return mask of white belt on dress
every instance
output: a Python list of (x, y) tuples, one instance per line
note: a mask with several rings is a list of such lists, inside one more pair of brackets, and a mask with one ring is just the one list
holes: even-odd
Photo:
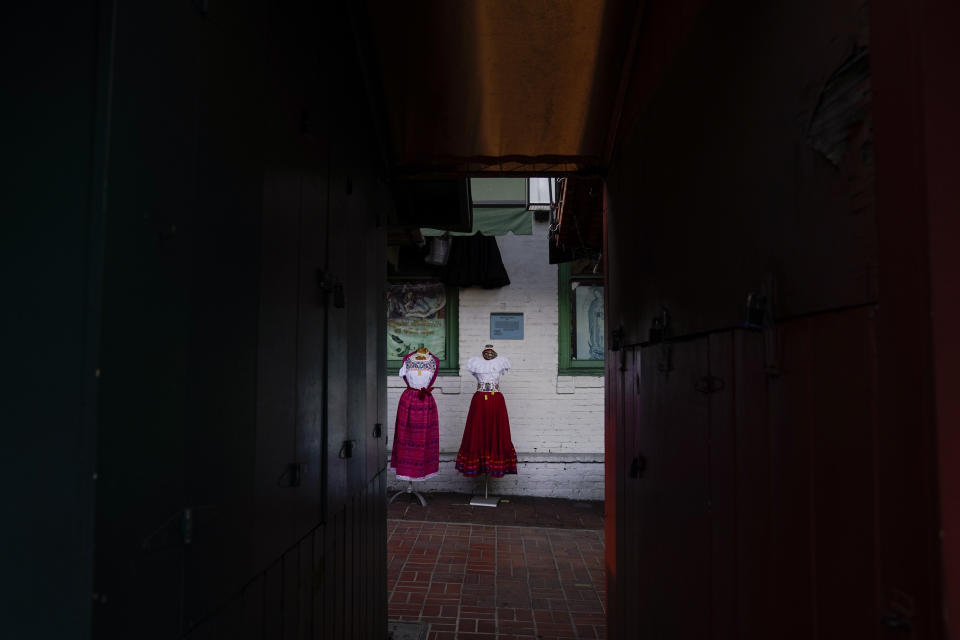
[(477, 387), (477, 392), (492, 392), (494, 393), (499, 391), (499, 384), (487, 382), (478, 382)]

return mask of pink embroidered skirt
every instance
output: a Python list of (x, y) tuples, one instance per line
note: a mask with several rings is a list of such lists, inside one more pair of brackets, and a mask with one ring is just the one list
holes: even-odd
[(472, 398), (460, 449), (455, 464), (456, 469), (466, 476), (475, 476), (485, 472), (494, 478), (517, 473), (517, 456), (511, 440), (509, 421), (504, 399), (501, 393), (488, 393), (477, 391)]
[(431, 394), (408, 388), (403, 392), (398, 405), (390, 466), (401, 480), (422, 480), (437, 474), (439, 462), (439, 427), (436, 403)]

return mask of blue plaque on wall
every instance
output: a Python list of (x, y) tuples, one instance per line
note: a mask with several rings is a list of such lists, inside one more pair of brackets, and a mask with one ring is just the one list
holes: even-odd
[(490, 339), (511, 339), (522, 340), (524, 336), (523, 333), (523, 313), (490, 313)]

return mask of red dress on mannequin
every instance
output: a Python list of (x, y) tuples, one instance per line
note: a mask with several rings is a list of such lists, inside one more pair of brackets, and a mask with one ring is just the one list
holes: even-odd
[(510, 362), (504, 356), (496, 356), (490, 359), (475, 357), (469, 359), (465, 367), (478, 381), (477, 390), (472, 398), (460, 449), (455, 464), (457, 470), (470, 477), (485, 473), (495, 478), (517, 473), (517, 457), (511, 439), (508, 415), (504, 399), (499, 390), (499, 383), (502, 376), (510, 367)]

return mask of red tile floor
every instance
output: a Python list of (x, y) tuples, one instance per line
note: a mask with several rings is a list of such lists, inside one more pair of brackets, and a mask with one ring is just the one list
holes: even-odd
[[(573, 638), (605, 638), (605, 587), (603, 530), (596, 528), (590, 529), (481, 524), (486, 519), (494, 519), (494, 509), (462, 505), (472, 522), (452, 523), (414, 520), (416, 509), (406, 507), (398, 520), (392, 508), (388, 525), (388, 582), (390, 619), (430, 622), (429, 640), (486, 640)], [(546, 510), (572, 512), (585, 503), (560, 501)], [(515, 498), (520, 504), (518, 511), (535, 508), (538, 498)], [(560, 518), (569, 528), (578, 518)], [(596, 502), (589, 508), (602, 510)]]

